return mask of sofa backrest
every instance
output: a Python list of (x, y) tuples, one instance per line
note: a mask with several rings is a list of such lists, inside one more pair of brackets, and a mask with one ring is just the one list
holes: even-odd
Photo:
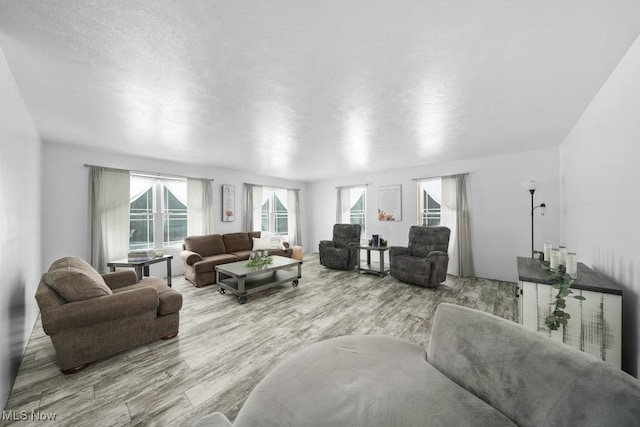
[(509, 321), (490, 314), (454, 305), (442, 303), (437, 309), (427, 353), (427, 361), (456, 383), (482, 399), (522, 426), (558, 426), (569, 425), (592, 426), (635, 426), (640, 418), (640, 381), (587, 354)]
[(248, 251), (252, 250), (252, 242), (251, 238), (247, 232), (239, 232), (235, 233), (229, 233), (223, 235), (224, 244), (228, 253), (238, 252), (243, 251)]
[(107, 285), (102, 276), (89, 264), (81, 258), (73, 256), (67, 256), (59, 259), (53, 262), (46, 274), (43, 275), (43, 281), (63, 298), (68, 302), (75, 302), (112, 294), (112, 291)]
[(192, 236), (186, 236), (183, 246), (184, 249), (190, 251), (197, 253), (203, 257), (217, 255), (226, 253), (225, 244), (221, 235), (219, 234), (212, 234), (214, 235)]
[(409, 236), (409, 241), (408, 246), (413, 256), (421, 257), (425, 257), (430, 253), (434, 251), (440, 251), (447, 252), (449, 243), (450, 234), (450, 230), (448, 227), (440, 226), (414, 226), (416, 225), (410, 227)]
[(333, 228), (333, 240), (335, 247), (340, 248), (345, 248), (349, 244), (359, 244), (361, 236), (361, 224), (335, 224)]

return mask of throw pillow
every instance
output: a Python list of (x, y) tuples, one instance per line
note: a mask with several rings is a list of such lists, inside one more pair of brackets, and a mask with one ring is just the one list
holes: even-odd
[(253, 243), (252, 244), (252, 250), (256, 251), (257, 250), (267, 250), (271, 248), (270, 245), (270, 241), (266, 239), (260, 238), (252, 238)]
[(106, 283), (103, 278), (94, 268), (79, 257), (65, 257), (54, 262), (49, 269), (45, 276), (45, 283), (53, 289), (64, 298), (67, 302), (75, 302), (102, 296), (110, 295), (113, 293)]
[(282, 241), (280, 237), (275, 235), (273, 235), (269, 237), (270, 250), (271, 249), (282, 249), (283, 245), (282, 246)]

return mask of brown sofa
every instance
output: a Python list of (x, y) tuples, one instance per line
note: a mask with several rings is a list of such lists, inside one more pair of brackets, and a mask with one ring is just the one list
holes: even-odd
[(101, 275), (80, 257), (65, 257), (54, 262), (47, 272), (43, 274), (35, 296), (41, 312), (41, 319), (44, 331), (51, 338), (61, 370), (65, 373), (77, 372), (92, 362), (130, 348), (160, 339), (169, 339), (178, 335), (179, 313), (182, 306), (182, 294), (167, 286), (163, 279), (145, 278), (138, 282), (135, 271), (123, 270)]
[[(253, 238), (258, 239), (262, 236), (260, 231), (254, 232), (240, 232), (224, 234), (218, 234), (199, 236), (189, 236), (185, 238), (181, 255), (183, 261), (185, 278), (198, 287), (216, 283), (216, 277), (215, 266), (217, 265), (249, 259), (250, 255), (253, 250)], [(267, 249), (271, 255), (276, 255), (288, 257), (292, 257), (292, 250), (286, 242), (282, 247)]]

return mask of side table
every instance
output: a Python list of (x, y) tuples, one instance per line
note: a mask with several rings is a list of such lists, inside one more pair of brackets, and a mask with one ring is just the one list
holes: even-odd
[[(358, 272), (377, 274), (381, 277), (385, 276), (390, 272), (389, 266), (385, 266), (385, 252), (389, 250), (389, 246), (358, 246), (357, 267)], [(371, 252), (376, 250), (379, 254), (379, 261), (377, 262), (371, 260)], [(360, 255), (361, 250), (366, 250), (366, 263), (363, 267)]]
[(115, 272), (116, 267), (125, 267), (134, 268), (138, 279), (141, 280), (145, 276), (149, 276), (149, 265), (166, 261), (167, 275), (167, 284), (170, 288), (172, 286), (171, 277), (171, 260), (173, 259), (173, 255), (164, 255), (164, 256), (148, 259), (149, 260), (132, 261), (125, 259), (109, 262), (107, 264), (111, 272)]

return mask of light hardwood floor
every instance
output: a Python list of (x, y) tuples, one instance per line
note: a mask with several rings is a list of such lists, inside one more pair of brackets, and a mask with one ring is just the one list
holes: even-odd
[[(406, 339), (427, 347), (434, 310), (440, 302), (450, 302), (486, 311), (511, 320), (518, 318), (514, 283), (472, 278), (462, 279), (451, 276), (437, 289), (426, 289), (399, 282), (395, 278), (326, 269), (319, 264), (317, 253), (305, 256), (299, 287), (284, 285), (250, 296), (246, 305), (240, 305), (232, 295), (218, 293), (216, 285), (197, 289), (181, 276), (173, 277), (173, 285), (184, 297), (179, 335), (176, 339), (151, 343), (91, 364), (88, 368), (74, 375), (63, 375), (57, 367), (54, 350), (38, 319), (4, 412), (25, 410), (29, 419), (33, 410), (41, 415), (56, 414), (55, 425), (81, 426), (188, 425), (205, 415), (219, 410), (232, 420), (248, 394), (262, 377), (280, 360), (307, 345), (331, 337), (350, 334), (382, 334)], [(13, 423), (21, 426), (46, 424), (30, 419)], [(13, 424), (5, 420), (2, 425)]]

